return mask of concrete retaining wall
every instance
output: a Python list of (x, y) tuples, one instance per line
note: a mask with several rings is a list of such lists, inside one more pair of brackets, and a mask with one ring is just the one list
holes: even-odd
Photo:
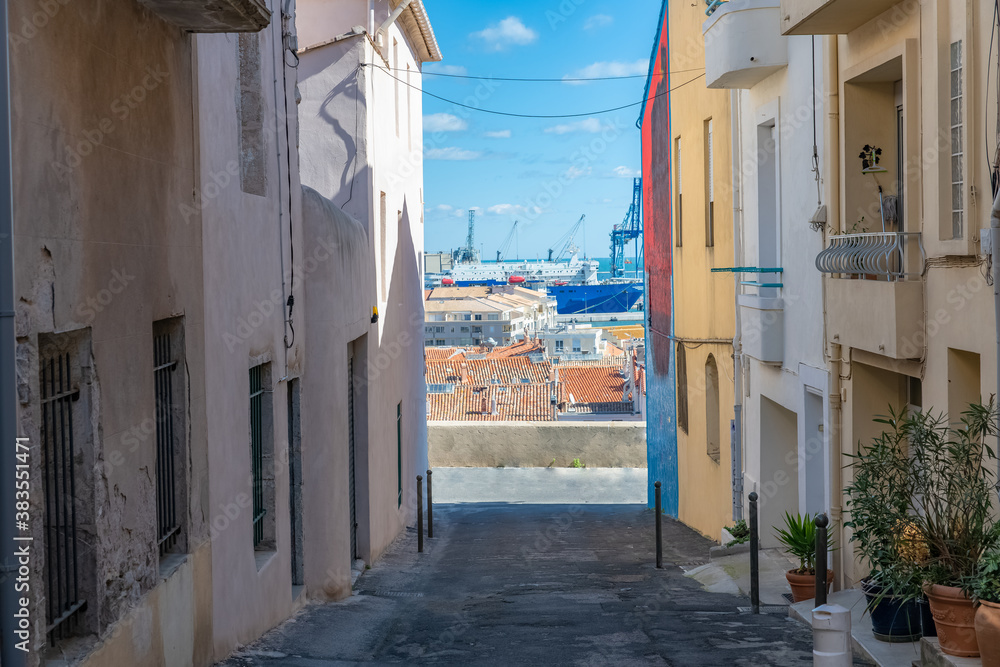
[(588, 467), (615, 467), (646, 468), (646, 422), (590, 422), (568, 423), (533, 422), (429, 422), (428, 427), (429, 460), (432, 467), (568, 467), (577, 458)]

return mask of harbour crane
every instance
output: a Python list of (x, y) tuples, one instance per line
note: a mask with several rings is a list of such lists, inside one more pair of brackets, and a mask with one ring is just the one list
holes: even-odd
[(632, 202), (621, 225), (616, 225), (610, 234), (611, 240), (611, 273), (613, 278), (624, 277), (625, 253), (626, 244), (630, 241), (635, 241), (635, 263), (634, 267), (637, 277), (643, 254), (641, 240), (643, 236), (643, 228), (641, 210), (641, 178), (635, 178), (633, 185), (633, 195)]
[(475, 210), (470, 208), (469, 213), (468, 231), (466, 245), (455, 252), (457, 261), (463, 263), (473, 263), (478, 261), (479, 255), (474, 244), (475, 216)]
[[(510, 248), (512, 242), (515, 242), (517, 229), (518, 225), (518, 221), (515, 220), (511, 230), (497, 251), (497, 262), (499, 263), (505, 260)], [(515, 245), (515, 255), (517, 254), (516, 249), (516, 242)]]
[[(553, 247), (548, 250), (548, 261), (560, 261), (567, 252), (571, 253), (577, 250), (573, 243), (576, 234), (585, 220), (585, 213), (580, 218), (570, 230), (556, 241)], [(553, 257), (555, 251), (554, 247), (559, 247), (559, 252)]]

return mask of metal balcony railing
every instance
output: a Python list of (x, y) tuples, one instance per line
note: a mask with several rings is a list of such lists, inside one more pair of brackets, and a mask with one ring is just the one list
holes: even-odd
[(825, 273), (859, 277), (870, 276), (892, 281), (917, 279), (923, 274), (926, 260), (920, 232), (879, 232), (838, 235), (831, 237), (829, 247), (818, 254), (815, 264), (818, 270)]
[(721, 5), (729, 0), (705, 0), (707, 7), (705, 14), (710, 17)]

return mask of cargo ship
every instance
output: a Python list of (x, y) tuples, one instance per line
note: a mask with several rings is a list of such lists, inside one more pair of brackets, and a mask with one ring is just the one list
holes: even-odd
[(591, 314), (622, 313), (630, 311), (643, 295), (642, 283), (622, 282), (609, 282), (595, 285), (553, 285), (548, 288), (548, 294), (557, 300), (557, 312), (562, 315), (575, 314)]

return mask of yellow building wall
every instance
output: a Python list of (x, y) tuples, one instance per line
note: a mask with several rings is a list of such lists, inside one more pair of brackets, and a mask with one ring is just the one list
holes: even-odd
[[(673, 201), (675, 337), (685, 346), (688, 410), (688, 429), (678, 428), (679, 520), (713, 539), (719, 539), (721, 528), (732, 523), (730, 422), (733, 418), (734, 395), (732, 344), (705, 342), (731, 340), (735, 333), (734, 274), (711, 274), (711, 268), (733, 266), (732, 137), (730, 119), (730, 91), (706, 89), (704, 76), (703, 3), (670, 3), (671, 136), (669, 140), (673, 150), (680, 144), (681, 221), (678, 220), (677, 155), (673, 155)], [(707, 452), (706, 361), (711, 353), (718, 369), (718, 412), (719, 456), (716, 462)], [(714, 207), (714, 245), (707, 245), (706, 223), (708, 214), (709, 178), (713, 181)], [(711, 175), (707, 151), (707, 120), (712, 119), (712, 146)], [(683, 387), (678, 387), (678, 397), (683, 395)], [(676, 247), (679, 230), (681, 246)]]

